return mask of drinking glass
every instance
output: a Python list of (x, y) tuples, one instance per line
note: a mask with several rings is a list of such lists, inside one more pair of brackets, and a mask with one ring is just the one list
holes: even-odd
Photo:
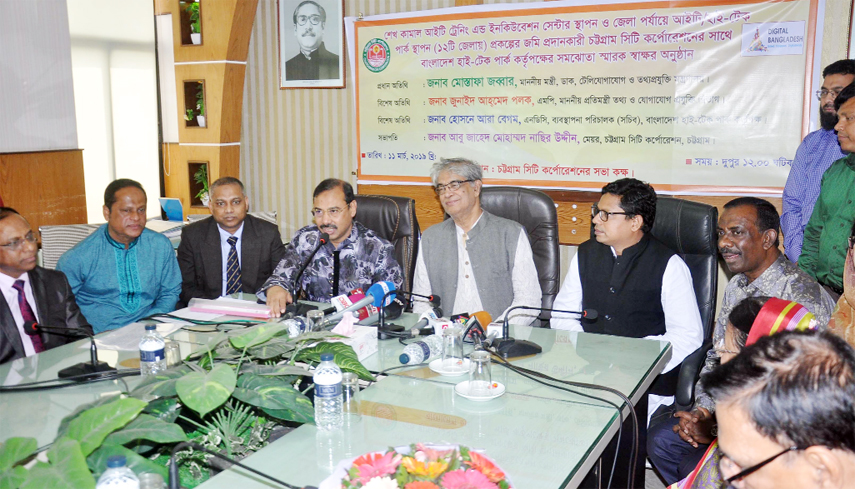
[(354, 415), (358, 416), (360, 414), (359, 407), (359, 403), (356, 397), (359, 392), (358, 376), (354, 373), (350, 372), (344, 372), (342, 375), (342, 398), (343, 412), (347, 415)]
[(167, 368), (171, 368), (182, 363), (182, 358), (179, 345), (177, 342), (170, 340), (166, 340), (164, 348), (165, 352), (164, 353), (166, 361)]
[(310, 331), (320, 331), (320, 326), (323, 320), (324, 315), (322, 311), (318, 310), (311, 310), (306, 313), (306, 316), (309, 323)]
[(491, 374), (491, 360), (490, 355), (487, 351), (479, 350), (470, 354), (469, 385), (469, 396), (484, 397), (489, 396), (491, 392), (492, 381)]
[(450, 372), (459, 371), (464, 374), (463, 363), (463, 331), (457, 327), (452, 328), (448, 328), (442, 331), (443, 344), (442, 347), (442, 360), (441, 365), (443, 370)]

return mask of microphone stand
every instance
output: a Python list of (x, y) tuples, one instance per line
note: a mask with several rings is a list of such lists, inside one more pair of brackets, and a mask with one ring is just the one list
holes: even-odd
[[(199, 444), (191, 442), (180, 442), (173, 447), (169, 461), (168, 476), (168, 489), (180, 489), (178, 465), (175, 461), (175, 456), (177, 452), (185, 448), (191, 448), (208, 454), (231, 463), (289, 489), (301, 489), (301, 488), (287, 483), (243, 464), (231, 458), (225, 456), (215, 451), (209, 449)], [(318, 489), (312, 486), (306, 486), (302, 489)]]
[(25, 332), (31, 336), (38, 335), (40, 330), (50, 333), (71, 337), (86, 337), (90, 338), (90, 363), (82, 362), (76, 365), (60, 370), (57, 374), (59, 378), (64, 378), (82, 376), (87, 376), (87, 378), (94, 378), (102, 376), (106, 373), (116, 371), (117, 369), (109, 366), (106, 362), (99, 362), (97, 356), (97, 349), (93, 335), (79, 328), (58, 328), (44, 327), (33, 321), (27, 321), (24, 326)]
[(301, 290), (300, 281), (305, 270), (319, 249), (329, 241), (329, 235), (323, 232), (319, 232), (318, 242), (316, 246), (304, 262), (296, 275), (295, 275), (293, 287), (292, 298), (293, 302), (286, 307), (286, 313), (296, 313), (298, 309), (297, 301), (298, 293)]
[(519, 305), (510, 308), (505, 315), (503, 321), (503, 334), (502, 339), (498, 340), (494, 343), (496, 350), (505, 358), (513, 358), (523, 356), (534, 355), (542, 352), (542, 347), (532, 342), (525, 340), (517, 340), (509, 336), (509, 326), (508, 319), (511, 311), (518, 309), (570, 313), (580, 314), (583, 317), (588, 317), (594, 320), (597, 316), (596, 311), (587, 309), (583, 311), (574, 311)]
[(385, 305), (387, 297), (393, 294), (401, 294), (413, 297), (419, 297), (427, 299), (436, 308), (438, 308), (441, 301), (439, 296), (433, 295), (428, 296), (411, 292), (397, 290), (393, 290), (386, 293), (382, 298), (379, 309), (378, 336), (379, 339), (388, 339), (394, 337), (387, 337), (384, 333), (388, 332), (399, 333), (404, 332), (404, 327), (397, 325), (390, 325), (387, 327), (385, 323)]

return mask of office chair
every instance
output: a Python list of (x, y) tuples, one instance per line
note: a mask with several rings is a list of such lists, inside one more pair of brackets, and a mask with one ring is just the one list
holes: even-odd
[(357, 209), (355, 219), (376, 233), (381, 237), (391, 242), (395, 249), (395, 257), (402, 269), (403, 275), (403, 290), (411, 291), (419, 244), (420, 230), (415, 211), (415, 202), (412, 198), (396, 196), (374, 195), (356, 195)]

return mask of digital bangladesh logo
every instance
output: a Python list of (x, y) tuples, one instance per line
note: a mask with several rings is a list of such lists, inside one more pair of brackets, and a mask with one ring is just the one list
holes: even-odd
[(388, 44), (383, 39), (376, 38), (369, 41), (365, 46), (363, 53), (363, 61), (367, 69), (375, 73), (382, 71), (387, 67), (390, 61), (390, 53)]

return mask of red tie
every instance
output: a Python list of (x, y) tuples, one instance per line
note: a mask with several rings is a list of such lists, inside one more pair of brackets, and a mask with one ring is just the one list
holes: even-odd
[[(29, 321), (36, 322), (38, 321), (26, 298), (24, 290), (24, 280), (18, 280), (13, 283), (13, 288), (18, 291), (18, 301), (22, 317), (25, 323)], [(35, 352), (38, 353), (45, 351), (40, 335), (36, 334), (31, 336), (30, 336)]]

